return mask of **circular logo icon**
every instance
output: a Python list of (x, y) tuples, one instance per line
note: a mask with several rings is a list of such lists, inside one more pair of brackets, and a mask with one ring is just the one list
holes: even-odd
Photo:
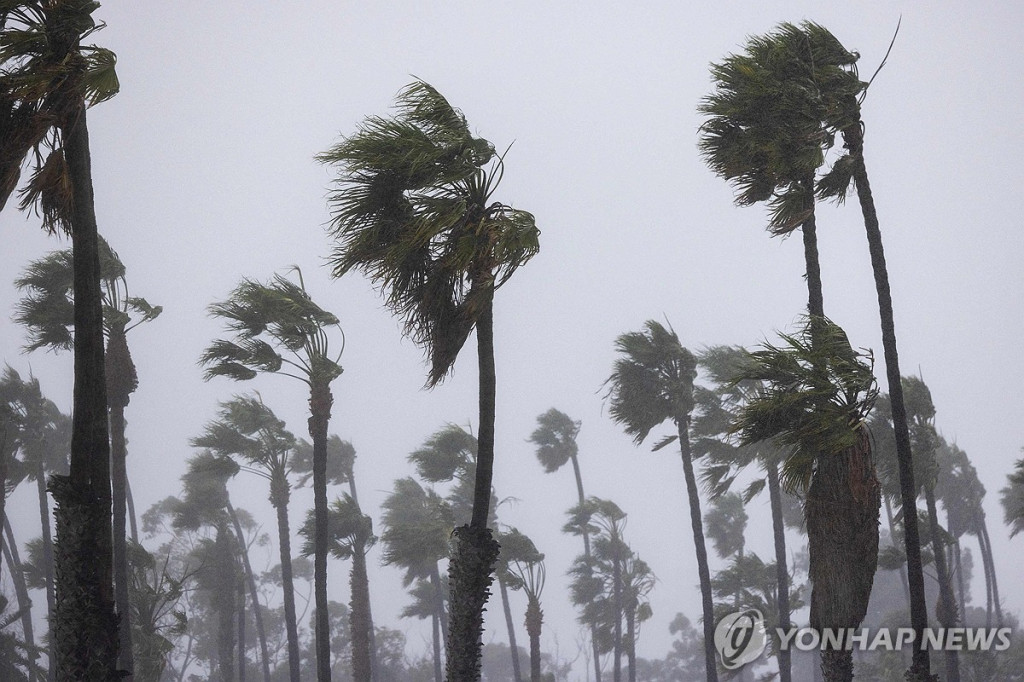
[(736, 669), (759, 658), (766, 648), (767, 638), (763, 615), (756, 609), (748, 609), (727, 615), (717, 625), (714, 635), (715, 646), (726, 669)]

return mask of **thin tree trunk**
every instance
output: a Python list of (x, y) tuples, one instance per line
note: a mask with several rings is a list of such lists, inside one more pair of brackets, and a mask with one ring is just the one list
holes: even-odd
[[(778, 628), (787, 632), (791, 626), (789, 596), (789, 576), (787, 563), (784, 522), (782, 513), (781, 490), (777, 463), (773, 460), (766, 463), (769, 494), (773, 525), (774, 544), (775, 548), (778, 612)], [(788, 648), (779, 649), (777, 655), (779, 667), (780, 682), (791, 682), (791, 653)]]
[(505, 621), (508, 634), (514, 679), (513, 682), (520, 682), (522, 678), (514, 625), (508, 594), (507, 583), (499, 572), (498, 579), (500, 593)]
[(530, 682), (541, 682), (541, 662), (540, 639), (543, 623), (543, 614), (538, 599), (529, 598), (525, 620), (525, 625), (528, 635), (530, 651)]
[(134, 543), (139, 543), (137, 519), (132, 491), (130, 481), (126, 475), (125, 486), (126, 500), (130, 533), (130, 537)]
[(369, 590), (365, 559), (366, 548), (361, 543), (354, 548), (350, 580), (351, 593), (350, 614), (352, 673), (354, 680), (371, 680), (373, 675), (371, 648), (371, 629), (369, 610)]
[[(601, 682), (601, 677), (600, 654), (597, 638), (597, 631), (596, 624), (591, 623), (590, 627), (591, 643), (594, 664), (595, 682)], [(581, 508), (585, 501), (584, 491), (579, 463), (576, 454), (571, 454), (570, 459), (573, 467), (578, 495), (578, 501)], [(585, 524), (582, 530), (582, 535), (584, 546), (584, 554), (588, 561), (591, 557), (591, 552), (589, 532)]]
[(439, 618), (439, 614), (435, 613), (432, 616), (432, 631), (434, 674), (435, 682), (442, 682), (443, 678), (443, 674), (441, 656), (441, 638)]
[[(887, 495), (882, 495), (883, 500), (887, 516), (888, 525), (890, 533), (890, 539), (894, 546), (896, 545), (895, 522), (890, 501)], [(898, 570), (908, 610), (911, 602), (910, 598), (909, 585), (905, 565), (901, 564)]]
[(447, 617), (446, 602), (439, 570), (436, 563), (431, 568), (430, 581), (434, 589), (435, 609), (438, 615), (440, 628), (442, 637), (442, 641), (446, 646), (449, 636), (449, 625)]
[[(910, 615), (917, 642), (924, 642), (924, 631), (928, 624), (927, 611), (916, 503), (917, 487), (914, 480), (913, 461), (898, 356), (892, 300), (881, 234), (863, 154), (863, 132), (859, 120), (855, 125), (843, 130), (844, 143), (853, 161), (853, 176), (864, 221), (877, 293), (883, 349), (895, 436), (903, 512), (905, 545), (911, 604)], [(912, 666), (908, 672), (910, 682), (926, 682), (932, 679), (928, 648), (913, 647)]]
[(626, 616), (627, 631), (626, 636), (626, 649), (628, 678), (628, 682), (636, 682), (636, 676), (637, 672), (636, 665), (636, 610), (635, 603), (627, 609)]
[[(47, 604), (47, 622), (51, 623), (55, 613), (54, 558), (53, 542), (51, 532), (48, 499), (45, 484), (45, 472), (41, 459), (37, 464), (35, 473), (39, 503), (40, 519), (42, 532), (44, 573)], [(47, 678), (51, 682), (56, 679), (56, 666), (52, 664), (55, 659), (55, 645), (54, 638), (50, 637), (48, 643), (48, 655), (51, 663), (48, 667)]]
[[(3, 546), (2, 550), (11, 574), (20, 611), (25, 641), (29, 648), (29, 652), (34, 651), (35, 645), (31, 610), (32, 602), (30, 598), (16, 543), (9, 521), (5, 516), (3, 523), (3, 529), (7, 539)], [(33, 667), (29, 667), (29, 680), (34, 682), (36, 678)], [(28, 657), (33, 658), (39, 654), (27, 653)]]
[[(285, 621), (287, 634), (289, 673), (290, 682), (301, 682), (301, 661), (300, 656), (294, 595), (294, 584), (292, 571), (289, 522), (287, 512), (287, 503), (277, 499), (275, 506), (277, 516), (284, 599)], [(277, 484), (279, 488), (283, 488), (287, 497), (287, 482)]]
[(708, 558), (703, 529), (700, 502), (692, 461), (688, 430), (689, 426), (689, 417), (682, 417), (677, 422), (679, 441), (688, 497), (693, 537), (695, 547), (702, 598), (703, 626), (706, 674), (707, 682), (717, 682), (718, 678), (717, 674), (714, 637), (715, 624)]
[(109, 413), (110, 419), (113, 522), (113, 552), (115, 595), (115, 602), (119, 619), (119, 653), (118, 668), (129, 673), (125, 680), (131, 682), (133, 669), (132, 635), (130, 620), (129, 586), (126, 538), (126, 454), (124, 409), (128, 396), (109, 395), (111, 403)]
[(217, 616), (217, 659), (220, 682), (234, 682), (234, 669), (235, 617), (236, 613), (235, 594), (234, 555), (231, 538), (225, 524), (221, 522), (218, 526), (214, 549), (215, 556), (213, 570), (215, 581), (210, 601)]
[[(237, 599), (238, 609), (237, 614), (238, 646), (238, 682), (245, 682), (245, 673), (247, 660), (246, 649), (246, 615), (245, 604), (246, 598), (245, 575), (239, 575), (237, 582)], [(239, 548), (244, 550), (244, 542), (241, 536), (238, 536), (238, 542)]]
[(953, 547), (953, 554), (955, 561), (959, 598), (960, 616), (960, 620), (966, 624), (966, 611), (965, 584), (961, 559), (962, 553), (959, 539), (958, 537)]
[[(52, 493), (64, 517), (58, 517), (56, 569), (56, 607), (53, 630), (58, 680), (120, 680), (117, 668), (118, 628), (114, 607), (110, 475), (104, 356), (104, 342), (97, 231), (93, 194), (85, 103), (76, 106), (62, 126), (64, 152), (72, 187), (72, 231), (74, 274), (75, 371), (70, 475), (60, 480), (51, 479)], [(72, 535), (65, 544), (61, 529)]]
[(992, 627), (993, 604), (992, 578), (989, 563), (989, 557), (985, 547), (984, 537), (981, 532), (980, 527), (975, 519), (975, 531), (978, 539), (979, 547), (979, 551), (982, 561), (985, 580), (986, 594), (986, 628)]
[(476, 323), (478, 346), (479, 380), (479, 414), (478, 447), (472, 518), (469, 525), (456, 528), (452, 535), (452, 552), (449, 567), (450, 601), (450, 626), (448, 637), (446, 669), (449, 682), (472, 682), (480, 679), (484, 609), (490, 594), (494, 566), (500, 549), (487, 525), (490, 508), (494, 453), (495, 395), (495, 378), (492, 299), (484, 302)]
[(985, 518), (983, 510), (980, 515), (980, 523), (981, 531), (985, 539), (985, 549), (988, 555), (988, 562), (992, 580), (992, 587), (993, 605), (995, 610), (997, 627), (1003, 627), (1003, 617), (999, 595), (994, 560), (994, 556)]
[(326, 467), (328, 428), (333, 398), (328, 385), (314, 379), (311, 385), (309, 402), (311, 415), (308, 421), (309, 434), (313, 442), (313, 457), (312, 462), (315, 522), (314, 545), (315, 641), (317, 682), (329, 682), (331, 678), (330, 641), (327, 584), (327, 558), (329, 541)]
[[(929, 530), (937, 577), (939, 585), (939, 603), (936, 609), (936, 616), (941, 626), (948, 629), (956, 626), (956, 600), (953, 594), (946, 558), (945, 547), (941, 537), (938, 521), (937, 507), (933, 488), (925, 486), (925, 498), (929, 516)], [(945, 658), (946, 678), (947, 682), (960, 682), (959, 659), (957, 651), (949, 647), (945, 652)]]
[(808, 290), (808, 311), (810, 315), (823, 317), (823, 295), (816, 235), (816, 217), (814, 211), (814, 193), (813, 188), (814, 182), (813, 174), (802, 183), (805, 191), (809, 197), (810, 214), (801, 225), (803, 239), (806, 273), (806, 282)]
[(263, 670), (264, 682), (270, 682), (270, 661), (265, 630), (260, 605), (257, 587), (248, 554), (248, 549), (244, 542), (242, 528), (235, 509), (229, 500), (226, 507), (239, 541), (239, 549), (241, 555), (252, 606), (252, 610), (261, 652), (261, 661)]
[[(367, 576), (366, 585), (366, 625), (369, 635), (370, 662), (371, 668), (371, 679), (377, 679), (379, 666), (376, 643), (376, 636), (372, 613), (372, 608), (369, 595), (368, 574), (366, 560), (366, 550), (356, 554), (352, 560), (362, 562), (361, 572)], [(356, 486), (354, 478), (354, 471), (350, 470), (348, 474), (350, 495), (357, 506), (359, 505)]]
[(622, 595), (622, 570), (619, 545), (621, 541), (616, 538), (612, 538), (615, 555), (613, 562), (613, 599), (615, 618), (613, 629), (613, 682), (621, 682), (621, 664), (623, 644), (622, 631), (622, 622), (624, 611)]

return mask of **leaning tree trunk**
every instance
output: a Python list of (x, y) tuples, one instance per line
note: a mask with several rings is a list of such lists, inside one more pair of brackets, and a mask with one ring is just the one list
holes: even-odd
[(698, 567), (698, 572), (702, 596), (702, 608), (706, 677), (709, 682), (718, 682), (714, 638), (715, 623), (708, 557), (703, 529), (699, 495), (693, 467), (689, 436), (689, 416), (684, 416), (677, 419), (678, 436), (690, 511), (691, 525)]
[[(595, 623), (590, 623), (591, 646), (594, 664), (595, 682), (601, 682), (601, 676), (600, 653), (597, 637), (597, 627)], [(585, 501), (585, 498), (578, 458), (574, 452), (570, 457), (574, 473), (578, 495), (578, 502), (581, 509)], [(582, 535), (584, 546), (584, 555), (589, 562), (591, 555), (589, 532), (585, 524), (582, 529)]]
[(329, 385), (315, 378), (310, 387), (308, 431), (313, 442), (312, 464), (315, 524), (314, 545), (315, 640), (317, 682), (329, 682), (331, 678), (330, 639), (327, 586), (327, 559), (329, 540), (326, 466), (328, 429), (333, 399)]
[(543, 623), (543, 613), (538, 599), (529, 597), (525, 620), (525, 627), (529, 638), (530, 656), (530, 682), (541, 682), (541, 662), (540, 639)]
[(239, 549), (241, 556), (247, 584), (252, 605), (252, 610), (261, 652), (261, 660), (263, 672), (264, 682), (270, 682), (270, 671), (269, 656), (266, 635), (260, 606), (259, 595), (248, 554), (247, 547), (242, 539), (244, 537), (239, 519), (233, 505), (228, 501), (226, 508), (231, 519), (236, 534), (239, 539)]
[[(784, 522), (782, 513), (781, 488), (777, 461), (766, 462), (769, 495), (773, 524), (773, 531), (776, 561), (776, 572), (778, 611), (778, 627), (783, 631), (788, 631), (791, 626), (789, 598), (789, 577), (787, 563)], [(791, 663), (791, 654), (788, 648), (779, 647), (777, 651), (780, 682), (792, 682)]]
[[(367, 549), (363, 547), (361, 551), (354, 554), (353, 561), (361, 563), (360, 572), (366, 577), (365, 586), (365, 627), (368, 633), (368, 641), (370, 661), (371, 679), (376, 679), (379, 667), (378, 663), (375, 630), (373, 622), (372, 607), (370, 602), (367, 565), (366, 560)], [(359, 504), (354, 476), (354, 472), (351, 468), (348, 472), (349, 489), (351, 497), (358, 507)]]
[(446, 669), (448, 682), (472, 682), (480, 679), (483, 624), (483, 616), (493, 578), (493, 570), (500, 548), (487, 525), (490, 506), (494, 454), (495, 378), (492, 299), (484, 303), (476, 323), (478, 344), (479, 380), (479, 414), (478, 451), (471, 524), (457, 527), (452, 534), (452, 549), (449, 570), (451, 597)]
[[(941, 626), (948, 629), (956, 626), (957, 616), (957, 610), (956, 600), (953, 594), (946, 556), (945, 546), (941, 536), (938, 521), (937, 507), (933, 487), (925, 486), (925, 496), (929, 517), (929, 530), (940, 595), (936, 613), (937, 618)], [(956, 649), (948, 648), (945, 652), (946, 682), (960, 682), (959, 658)]]
[(371, 652), (371, 636), (372, 626), (370, 618), (369, 589), (365, 558), (366, 549), (364, 543), (360, 542), (354, 547), (350, 581), (351, 594), (350, 613), (352, 672), (354, 680), (370, 680), (374, 677)]
[[(54, 556), (53, 542), (50, 525), (50, 517), (48, 499), (45, 482), (45, 470), (41, 459), (37, 462), (35, 474), (38, 494), (43, 547), (43, 567), (45, 583), (47, 604), (47, 619), (52, 619), (55, 613)], [(54, 638), (50, 637), (48, 643), (48, 654), (51, 664), (48, 668), (48, 681), (53, 682), (56, 678), (56, 668), (52, 663), (55, 659), (55, 645)]]
[[(820, 455), (805, 502), (805, 515), (809, 547), (809, 577), (812, 583), (809, 626), (817, 630), (858, 628), (866, 613), (877, 564), (879, 535), (878, 526), (881, 501), (867, 429), (861, 427), (856, 445), (841, 453)], [(853, 678), (852, 650), (828, 646), (822, 650), (822, 669), (824, 682), (850, 682)]]
[(51, 488), (57, 508), (57, 536), (55, 556), (56, 608), (53, 625), (58, 680), (121, 680), (117, 672), (118, 622), (114, 609), (109, 450), (104, 359), (104, 343), (97, 228), (95, 214), (85, 105), (75, 106), (62, 126), (63, 148), (71, 186), (74, 277), (74, 389), (72, 440), (69, 477), (51, 477)]
[(287, 639), (289, 675), (290, 682), (301, 682), (301, 665), (294, 594), (294, 585), (291, 559), (290, 534), (287, 507), (289, 492), (287, 480), (271, 479), (271, 501), (276, 510), (279, 536), (279, 546)]
[[(35, 644), (31, 608), (32, 603), (29, 594), (25, 576), (11, 526), (5, 516), (3, 523), (3, 529), (8, 541), (3, 544), (3, 556), (7, 562), (14, 585), (20, 611), (25, 642), (28, 647), (27, 654), (32, 659), (39, 655), (35, 651)], [(34, 682), (36, 678), (34, 668), (29, 665), (29, 682)]]
[[(905, 546), (911, 602), (911, 624), (916, 634), (915, 641), (922, 642), (928, 621), (916, 503), (917, 487), (914, 480), (913, 461), (898, 356), (891, 294), (881, 234), (863, 155), (863, 130), (860, 120), (842, 131), (845, 145), (853, 162), (853, 176), (864, 221), (877, 293), (883, 349), (895, 436), (903, 513)], [(912, 667), (908, 672), (910, 682), (927, 682), (934, 679), (930, 672), (929, 653), (927, 647), (913, 647)]]
[(995, 610), (997, 627), (1003, 628), (1003, 616), (1000, 601), (991, 541), (990, 540), (984, 513), (982, 510), (980, 513), (980, 534), (984, 536), (985, 544), (984, 551), (987, 553), (989, 569), (991, 576), (991, 580), (993, 604)]
[(127, 512), (126, 508), (127, 486), (125, 423), (125, 409), (137, 384), (136, 370), (132, 361), (124, 331), (110, 333), (105, 360), (105, 372), (109, 410), (113, 524), (112, 529), (113, 563), (115, 592), (115, 602), (119, 619), (119, 669), (129, 673), (129, 680), (134, 669), (130, 615), (129, 586), (129, 572), (127, 554)]
[(513, 673), (514, 678), (514, 682), (520, 682), (522, 678), (513, 618), (509, 601), (507, 584), (503, 576), (503, 573), (499, 572), (497, 576), (505, 621), (508, 634)]

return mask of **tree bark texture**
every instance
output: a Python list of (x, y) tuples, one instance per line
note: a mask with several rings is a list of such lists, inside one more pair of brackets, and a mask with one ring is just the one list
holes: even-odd
[(370, 599), (364, 547), (361, 543), (354, 548), (350, 580), (351, 595), (350, 614), (352, 673), (354, 680), (371, 680), (373, 676), (371, 646), (372, 622), (370, 616)]
[(279, 543), (281, 566), (288, 654), (289, 678), (291, 682), (301, 682), (301, 666), (294, 595), (294, 585), (291, 560), (290, 533), (287, 511), (287, 502), (289, 493), (287, 481), (272, 480), (272, 502), (276, 510), (279, 535)]
[[(771, 461), (766, 465), (771, 510), (773, 523), (774, 544), (776, 559), (776, 576), (778, 596), (778, 627), (784, 631), (790, 629), (789, 578), (787, 562), (784, 521), (782, 512), (781, 489), (777, 462)], [(791, 654), (788, 648), (784, 649), (780, 648), (777, 653), (780, 682), (792, 682), (791, 663)]]
[(315, 379), (312, 383), (309, 402), (311, 415), (308, 422), (309, 433), (313, 443), (313, 458), (312, 463), (315, 525), (314, 548), (315, 640), (317, 682), (328, 682), (331, 678), (330, 639), (327, 586), (327, 560), (329, 540), (327, 486), (327, 448), (328, 428), (333, 402), (333, 397), (328, 385)]
[(525, 620), (525, 627), (529, 638), (530, 656), (530, 682), (541, 682), (541, 662), (540, 639), (543, 623), (543, 612), (537, 599), (529, 598)]

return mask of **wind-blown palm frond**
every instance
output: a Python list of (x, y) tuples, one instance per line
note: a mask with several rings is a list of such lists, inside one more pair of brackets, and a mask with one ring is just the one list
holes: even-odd
[(329, 198), (333, 214), (331, 231), (337, 242), (331, 256), (333, 276), (339, 277), (352, 270), (360, 270), (379, 286), (389, 307), (404, 320), (406, 333), (425, 349), (432, 361), (427, 384), (433, 387), (447, 375), (481, 312), (497, 288), (538, 251), (538, 234), (532, 214), (490, 200), (503, 174), (503, 161), (489, 141), (472, 136), (464, 116), (430, 85), (417, 80), (399, 92), (395, 118), (369, 117), (356, 133), (317, 157), (322, 162), (340, 166), (340, 176)]
[(382, 534), (383, 551), (382, 556), (383, 563), (396, 565), (405, 569), (404, 586), (408, 587), (415, 579), (428, 577), (432, 566), (448, 555), (450, 533), (455, 524), (451, 511), (445, 501), (432, 490), (423, 488), (413, 478), (403, 478), (396, 481), (394, 489), (384, 502), (383, 524), (385, 529)]
[(552, 408), (537, 417), (538, 426), (532, 433), (529, 440), (537, 446), (536, 455), (547, 473), (551, 473), (559, 469), (578, 453), (578, 447), (575, 439), (579, 431), (581, 422), (572, 419), (555, 408)]
[(190, 440), (192, 446), (210, 449), (215, 454), (225, 457), (239, 457), (249, 466), (265, 472), (269, 476), (274, 472), (282, 472), (285, 476), (290, 470), (290, 454), (295, 445), (295, 437), (285, 429), (285, 424), (257, 397), (237, 396), (232, 400), (220, 403), (219, 419), (207, 424), (202, 435)]
[(741, 409), (733, 429), (744, 445), (772, 439), (781, 447), (793, 448), (783, 465), (782, 481), (787, 490), (805, 490), (809, 483), (815, 458), (845, 451), (856, 446), (862, 434), (867, 416), (879, 394), (872, 371), (873, 360), (869, 352), (854, 352), (842, 328), (825, 318), (810, 317), (800, 334), (795, 336), (782, 334), (783, 345), (778, 347), (765, 343), (762, 350), (749, 354), (753, 364), (736, 378), (735, 383), (752, 380), (763, 382), (765, 388)]
[(693, 382), (696, 377), (696, 358), (681, 345), (675, 332), (650, 319), (644, 326), (644, 331), (626, 333), (617, 338), (615, 345), (621, 356), (615, 363), (612, 373), (605, 383), (609, 388), (605, 397), (610, 403), (610, 413), (613, 419), (623, 425), (627, 433), (633, 436), (636, 443), (641, 443), (653, 428), (667, 420), (681, 420), (687, 417), (693, 408)]
[(427, 482), (434, 483), (450, 481), (456, 478), (472, 481), (477, 453), (477, 439), (461, 427), (454, 424), (448, 424), (429, 437), (422, 447), (411, 453), (408, 458), (416, 467), (418, 474)]
[[(345, 493), (335, 500), (329, 509), (328, 522), (329, 549), (331, 556), (343, 560), (351, 558), (356, 551), (364, 552), (379, 539), (373, 534), (372, 519), (367, 515), (363, 514), (359, 506), (349, 494)], [(303, 538), (302, 552), (303, 556), (312, 556), (315, 551), (315, 520), (314, 509), (307, 512), (305, 521), (299, 531)]]

